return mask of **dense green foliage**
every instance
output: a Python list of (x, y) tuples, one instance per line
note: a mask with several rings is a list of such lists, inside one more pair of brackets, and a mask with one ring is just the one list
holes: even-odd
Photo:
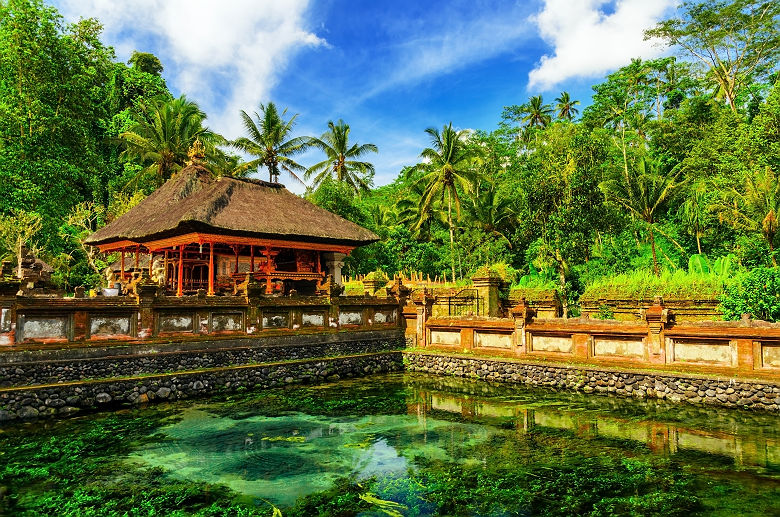
[[(215, 174), (246, 174), (266, 169), (273, 181), (282, 172), (314, 180), (306, 194), (312, 201), (376, 232), (382, 240), (357, 251), (346, 261), (346, 273), (417, 271), (432, 278), (462, 280), (486, 264), (505, 263), (524, 275), (538, 273), (555, 285), (572, 315), (582, 292), (625, 281), (608, 277), (642, 271), (681, 285), (691, 256), (704, 254), (714, 259), (732, 254), (737, 270), (776, 266), (780, 210), (780, 89), (776, 58), (779, 51), (778, 6), (758, 0), (683, 2), (675, 15), (646, 32), (668, 43), (677, 55), (646, 61), (635, 59), (594, 86), (590, 104), (561, 92), (550, 105), (538, 94), (525, 103), (506, 106), (495, 129), (463, 132), (452, 123), (427, 129), (430, 146), (421, 150), (419, 163), (403, 169), (390, 185), (373, 188), (373, 165), (359, 160), (378, 149), (373, 145), (348, 142), (349, 124), (334, 121), (319, 139), (294, 134), (295, 118), (268, 101), (253, 116), (241, 111), (247, 135), (229, 143), (207, 130), (205, 114), (187, 98), (173, 99), (162, 78), (163, 63), (151, 54), (136, 52), (127, 64), (116, 62), (112, 50), (101, 43), (99, 21), (88, 19), (67, 27), (54, 9), (37, 0), (9, 0), (0, 4), (0, 214), (4, 215), (0, 254), (12, 259), (20, 241), (39, 249), (44, 258), (58, 265), (57, 279), (65, 286), (96, 284), (104, 260), (80, 244), (81, 238), (131, 206), (184, 164), (189, 147), (197, 137), (206, 145), (206, 158)], [(299, 153), (314, 146), (323, 152), (323, 160), (308, 167), (295, 161)], [(22, 232), (17, 220), (41, 220), (39, 232)], [(221, 149), (229, 144), (253, 156), (247, 163)]]
[(780, 321), (780, 268), (756, 268), (745, 275), (737, 282), (727, 287), (722, 297), (722, 306), (726, 319), (740, 319), (743, 314), (748, 314), (755, 318), (770, 321)]

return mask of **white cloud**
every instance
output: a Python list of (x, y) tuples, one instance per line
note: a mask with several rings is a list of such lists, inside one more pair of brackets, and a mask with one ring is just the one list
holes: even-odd
[(652, 26), (672, 7), (676, 4), (676, 0), (615, 0), (613, 13), (606, 14), (602, 8), (611, 3), (607, 0), (545, 0), (543, 9), (530, 20), (537, 25), (541, 37), (554, 48), (554, 54), (542, 56), (539, 63), (529, 74), (529, 89), (549, 90), (567, 79), (596, 77), (629, 63), (631, 58), (653, 58), (662, 54), (663, 50), (652, 42), (643, 40), (643, 31)]
[(357, 101), (365, 100), (394, 87), (418, 83), (429, 78), (453, 73), (517, 48), (520, 43), (532, 36), (522, 21), (528, 16), (528, 5), (521, 2), (514, 5), (504, 4), (492, 9), (481, 4), (478, 9), (471, 5), (467, 8), (455, 3), (448, 8), (435, 11), (436, 16), (423, 20), (402, 20), (387, 29), (399, 39), (398, 44), (388, 49), (390, 53), (385, 62), (380, 61), (376, 76)]
[(66, 18), (96, 17), (104, 24), (106, 38), (120, 53), (119, 57), (127, 59), (133, 49), (155, 52), (166, 67), (165, 75), (171, 86), (197, 101), (210, 116), (209, 125), (230, 139), (242, 133), (238, 110), (243, 109), (249, 112), (256, 110), (259, 102), (266, 102), (291, 55), (302, 48), (328, 45), (325, 41), (306, 28), (305, 16), (309, 0), (231, 0), (225, 1), (203, 0), (61, 0), (61, 9)]

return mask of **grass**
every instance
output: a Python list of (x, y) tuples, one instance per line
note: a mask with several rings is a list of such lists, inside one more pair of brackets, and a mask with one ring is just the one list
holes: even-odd
[(710, 274), (691, 273), (683, 271), (662, 271), (658, 277), (649, 270), (639, 270), (634, 272), (599, 278), (588, 284), (580, 298), (581, 301), (597, 301), (601, 299), (615, 299), (648, 300), (656, 296), (662, 296), (669, 299), (717, 300), (723, 293), (727, 285), (733, 282), (734, 278)]

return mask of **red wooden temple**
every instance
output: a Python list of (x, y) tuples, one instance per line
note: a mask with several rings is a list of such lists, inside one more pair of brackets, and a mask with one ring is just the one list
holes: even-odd
[(197, 162), (184, 168), (156, 191), (129, 211), (90, 236), (86, 243), (96, 246), (103, 252), (120, 252), (118, 277), (125, 281), (142, 269), (147, 269), (152, 276), (163, 282), (168, 291), (181, 295), (203, 289), (210, 295), (233, 288), (238, 281), (243, 281), (248, 273), (265, 284), (267, 293), (284, 293), (293, 288), (302, 294), (313, 294), (329, 273), (337, 283), (341, 282), (341, 260), (355, 248), (378, 240), (372, 232), (329, 212), (286, 190), (282, 185), (258, 180), (214, 176)]

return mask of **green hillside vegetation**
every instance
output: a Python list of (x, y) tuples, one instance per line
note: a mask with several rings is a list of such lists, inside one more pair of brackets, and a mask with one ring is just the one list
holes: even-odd
[[(209, 129), (207, 114), (185, 96), (174, 99), (163, 80), (164, 62), (149, 53), (136, 52), (127, 64), (118, 62), (112, 49), (102, 43), (100, 20), (86, 19), (67, 26), (55, 9), (38, 0), (0, 1), (0, 254), (6, 260), (13, 261), (22, 242), (57, 267), (56, 280), (65, 288), (97, 285), (108, 259), (81, 244), (83, 237), (131, 207), (186, 164), (186, 152), (197, 137), (206, 145), (207, 164), (215, 174), (266, 176), (310, 183), (305, 194), (311, 201), (376, 232), (382, 240), (356, 251), (347, 259), (345, 273), (354, 276), (382, 270), (390, 277), (401, 271), (418, 271), (425, 277), (461, 282), (483, 266), (503, 263), (515, 288), (557, 289), (571, 314), (576, 314), (578, 297), (702, 297), (737, 296), (743, 278), (755, 269), (777, 267), (780, 155), (779, 4), (753, 0), (708, 1), (682, 4), (673, 15), (645, 33), (669, 45), (667, 57), (631, 61), (593, 86), (593, 99), (574, 99), (565, 91), (552, 100), (537, 94), (526, 100), (508, 98), (497, 127), (464, 132), (451, 120), (432, 121), (418, 163), (402, 169), (391, 184), (375, 187), (372, 154), (384, 151), (369, 142), (352, 142), (347, 121), (321, 121), (322, 135), (302, 135), (296, 130), (297, 116), (269, 101), (235, 115), (244, 121), (246, 134), (232, 143)], [(727, 256), (733, 272), (725, 276), (690, 267), (695, 255), (713, 262)], [(316, 149), (320, 154), (311, 165), (295, 161), (303, 149)], [(234, 150), (250, 155), (245, 163)]]

